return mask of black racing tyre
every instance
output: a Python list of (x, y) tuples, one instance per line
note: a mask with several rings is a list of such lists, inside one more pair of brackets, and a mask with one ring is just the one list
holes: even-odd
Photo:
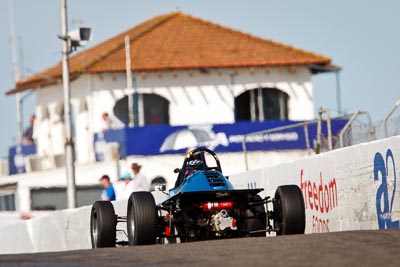
[[(265, 205), (263, 204), (261, 205), (257, 205), (245, 210), (245, 217), (244, 226), (245, 232), (258, 231), (263, 231), (265, 232), (260, 232), (247, 234), (247, 236), (256, 237), (265, 237), (267, 233), (263, 230), (266, 230), (266, 218)], [(262, 198), (258, 195), (257, 195), (253, 197), (252, 202), (257, 202), (262, 201)]]
[(275, 199), (273, 203), (274, 213), (274, 228), (277, 229), (277, 235), (287, 235), (304, 234), (305, 228), (305, 210), (304, 201), (301, 189), (296, 185), (284, 185), (277, 188), (275, 195)]
[(153, 195), (149, 192), (133, 192), (130, 197), (128, 201), (127, 218), (127, 225), (129, 245), (131, 246), (138, 245), (145, 245), (156, 244), (156, 240), (158, 232), (158, 220), (157, 209)]
[(114, 208), (111, 202), (107, 201), (98, 201), (93, 204), (91, 212), (90, 222), (90, 226), (91, 240), (92, 248), (115, 247), (116, 239), (116, 224), (117, 222), (115, 213)]

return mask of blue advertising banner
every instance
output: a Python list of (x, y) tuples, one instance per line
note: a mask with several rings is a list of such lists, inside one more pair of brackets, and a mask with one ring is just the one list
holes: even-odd
[[(102, 147), (101, 142), (118, 142), (120, 145), (120, 156), (124, 157), (128, 155), (153, 155), (182, 153), (188, 148), (193, 148), (201, 146), (205, 146), (218, 152), (238, 152), (242, 151), (242, 140), (246, 134), (298, 123), (298, 121), (268, 121), (264, 122), (239, 122), (232, 124), (198, 125), (194, 126), (184, 126), (152, 125), (143, 127), (129, 128), (108, 131), (102, 135), (95, 135), (95, 150)], [(288, 130), (248, 137), (247, 142), (247, 149), (250, 151), (263, 150), (278, 150), (307, 149), (307, 144), (303, 126)], [(348, 120), (340, 120), (332, 120), (331, 125), (333, 136), (337, 135)], [(313, 149), (313, 142), (317, 134), (317, 123), (308, 126), (309, 139), (308, 141)], [(327, 136), (326, 124), (322, 126), (322, 135)], [(101, 155), (96, 155), (97, 160), (101, 160)]]
[(23, 173), (26, 171), (25, 167), (24, 156), (36, 154), (36, 147), (33, 143), (32, 145), (16, 146), (10, 148), (9, 151), (8, 157), (9, 167), (9, 175), (14, 174)]

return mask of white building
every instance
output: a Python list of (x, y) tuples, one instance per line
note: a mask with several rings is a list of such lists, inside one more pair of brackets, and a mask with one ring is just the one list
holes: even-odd
[[(126, 124), (128, 121), (127, 100), (133, 89), (126, 89), (125, 35), (130, 37), (132, 71), (135, 79), (134, 86), (139, 94), (138, 103), (138, 120), (140, 126), (160, 123), (172, 125), (181, 125), (231, 123), (241, 120), (261, 121), (271, 119), (306, 120), (314, 118), (313, 89), (310, 77), (315, 73), (334, 70), (329, 58), (300, 50), (289, 46), (252, 36), (180, 13), (172, 13), (151, 19), (94, 47), (72, 56), (70, 63), (73, 116), (75, 120), (77, 158), (78, 162), (86, 162), (93, 159), (92, 143), (93, 133), (101, 131), (101, 114), (105, 112), (112, 114)], [(39, 155), (64, 154), (63, 121), (63, 99), (61, 79), (61, 63), (47, 69), (24, 79), (8, 94), (29, 90), (36, 90), (37, 98), (36, 121), (38, 151)], [(258, 111), (262, 105), (263, 112)]]

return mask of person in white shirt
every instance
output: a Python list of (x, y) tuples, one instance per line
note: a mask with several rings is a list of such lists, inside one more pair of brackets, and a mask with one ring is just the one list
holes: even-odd
[(133, 191), (150, 191), (151, 187), (150, 183), (149, 183), (144, 175), (140, 173), (141, 168), (142, 166), (136, 163), (132, 163), (131, 167), (133, 174), (133, 181), (132, 179), (133, 186)]
[(103, 133), (112, 128), (112, 122), (111, 118), (110, 118), (108, 113), (105, 112), (103, 113), (102, 114), (101, 128)]
[(117, 194), (117, 200), (129, 199), (129, 198), (131, 194), (134, 190), (134, 184), (133, 182), (131, 173), (127, 171), (122, 174), (119, 180), (125, 182), (120, 190), (119, 194)]
[(118, 119), (114, 116), (110, 115), (106, 112), (103, 112), (102, 114), (100, 128), (101, 126), (101, 133), (104, 133), (109, 130), (121, 129), (125, 127), (123, 123)]

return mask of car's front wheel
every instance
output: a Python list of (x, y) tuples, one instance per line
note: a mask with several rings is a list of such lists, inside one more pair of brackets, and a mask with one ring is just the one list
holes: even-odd
[(156, 244), (157, 235), (158, 231), (158, 220), (157, 209), (153, 195), (149, 192), (133, 192), (128, 200), (127, 221), (128, 238), (130, 246), (139, 245), (143, 245)]
[(114, 208), (111, 202), (107, 201), (98, 201), (93, 204), (91, 212), (90, 223), (91, 243), (93, 248), (111, 247), (115, 247), (116, 239), (116, 224), (117, 222), (115, 213)]
[(304, 201), (301, 189), (296, 185), (285, 185), (283, 186), (279, 186), (276, 191), (273, 204), (274, 210), (273, 209), (274, 217), (274, 227), (276, 230), (277, 235), (286, 235), (303, 234), (305, 230), (305, 210)]

